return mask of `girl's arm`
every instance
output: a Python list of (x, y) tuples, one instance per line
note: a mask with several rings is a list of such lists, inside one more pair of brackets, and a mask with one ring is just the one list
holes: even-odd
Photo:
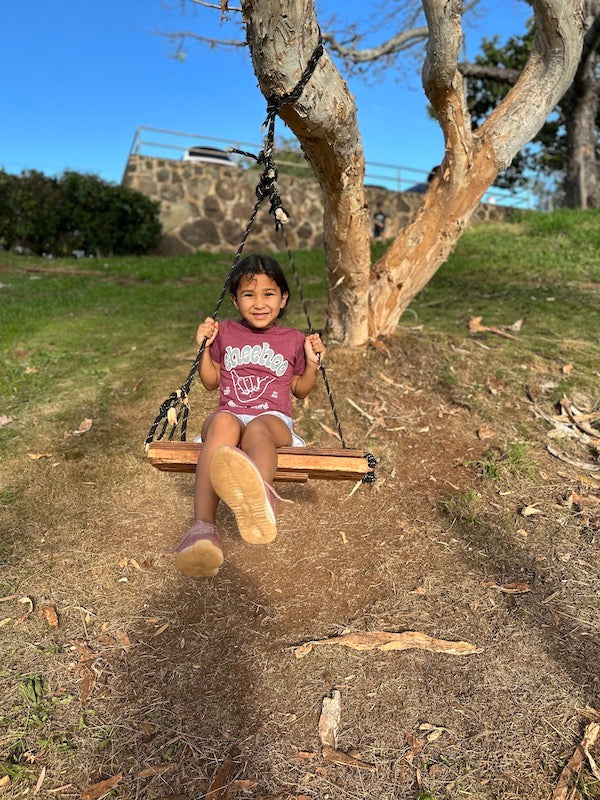
[(199, 375), (202, 383), (205, 388), (210, 391), (217, 389), (220, 382), (220, 366), (212, 360), (209, 350), (210, 346), (216, 338), (220, 324), (212, 318), (208, 317), (204, 322), (199, 325), (196, 336), (196, 341), (199, 348), (202, 344), (203, 340), (207, 340), (199, 366)]
[(302, 399), (308, 395), (314, 386), (319, 365), (326, 351), (318, 333), (314, 333), (306, 336), (304, 345), (306, 364), (304, 372), (300, 375), (296, 376), (292, 379), (292, 392), (297, 399)]

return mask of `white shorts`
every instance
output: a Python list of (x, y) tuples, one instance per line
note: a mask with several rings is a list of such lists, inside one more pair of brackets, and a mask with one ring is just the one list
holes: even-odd
[[(237, 418), (246, 426), (250, 421), (266, 414), (275, 416), (283, 420), (292, 433), (292, 446), (297, 447), (306, 447), (305, 441), (296, 434), (293, 429), (293, 422), (292, 418), (278, 411), (268, 411), (257, 415), (241, 414), (235, 413), (226, 409), (218, 409), (218, 411), (222, 411), (231, 414)], [(194, 442), (202, 442), (201, 434), (194, 439)]]

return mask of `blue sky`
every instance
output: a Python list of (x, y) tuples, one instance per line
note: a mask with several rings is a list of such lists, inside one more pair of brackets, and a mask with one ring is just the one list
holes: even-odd
[[(0, 128), (0, 168), (16, 173), (29, 168), (56, 175), (66, 169), (95, 173), (107, 180), (120, 182), (136, 127), (142, 125), (196, 133), (209, 137), (259, 142), (266, 108), (245, 49), (223, 51), (191, 44), (186, 59), (181, 62), (169, 57), (170, 46), (157, 32), (187, 28), (222, 37), (218, 12), (193, 7), (183, 16), (175, 1), (171, 10), (160, 0), (59, 0), (18, 3), (5, 0), (0, 15), (0, 49), (2, 64), (2, 124)], [(409, 69), (367, 82), (353, 77), (348, 84), (356, 98), (366, 160), (399, 164), (425, 171), (441, 160), (443, 141), (437, 124), (428, 118), (419, 75)], [(466, 54), (473, 58), (483, 37), (499, 33), (502, 38), (522, 32), (531, 9), (522, 0), (506, 0), (502, 4), (482, 0), (477, 20), (466, 30)], [(364, 2), (348, 0), (342, 5), (347, 19), (364, 12)], [(324, 0), (316, 5), (322, 19), (340, 3)], [(287, 132), (280, 121), (279, 133)]]

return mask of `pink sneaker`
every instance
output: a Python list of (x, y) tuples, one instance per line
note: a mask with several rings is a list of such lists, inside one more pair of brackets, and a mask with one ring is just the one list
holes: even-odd
[(188, 530), (177, 548), (172, 548), (166, 551), (175, 553), (175, 564), (178, 570), (188, 577), (210, 577), (216, 575), (224, 560), (220, 537), (217, 527), (213, 524), (198, 519)]
[(256, 466), (238, 447), (220, 447), (214, 453), (210, 467), (210, 478), (215, 491), (234, 513), (241, 537), (249, 543), (258, 544), (268, 543), (274, 540), (277, 534), (275, 518), (275, 500), (281, 499), (272, 487), (265, 483)]

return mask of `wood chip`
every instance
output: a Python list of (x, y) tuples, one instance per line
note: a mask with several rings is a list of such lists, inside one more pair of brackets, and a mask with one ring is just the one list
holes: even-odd
[(328, 746), (335, 750), (337, 743), (337, 731), (340, 723), (341, 715), (341, 695), (339, 690), (333, 690), (330, 696), (323, 697), (322, 708), (318, 724), (319, 739), (323, 746)]
[(583, 738), (573, 754), (561, 772), (558, 783), (554, 790), (551, 800), (570, 800), (575, 795), (577, 782), (589, 751), (594, 744), (600, 732), (600, 723), (594, 722), (590, 722), (586, 727)]
[(528, 505), (520, 510), (520, 514), (525, 517), (531, 516), (544, 513), (541, 510), (532, 505)]
[(50, 605), (42, 606), (40, 610), (49, 626), (57, 628), (59, 624), (57, 613), (55, 607)]
[(453, 642), (433, 638), (421, 632), (407, 631), (399, 633), (376, 631), (345, 634), (320, 640), (312, 640), (293, 648), (292, 651), (297, 659), (301, 658), (309, 654), (314, 647), (325, 645), (338, 645), (361, 651), (378, 649), (385, 652), (390, 651), (413, 649), (421, 649), (453, 655), (471, 655), (483, 652), (483, 648), (477, 648), (474, 644), (463, 641)]
[(119, 773), (109, 778), (89, 786), (81, 793), (81, 800), (96, 800), (106, 794), (117, 786), (123, 777), (123, 773)]
[(218, 769), (209, 786), (206, 795), (211, 800), (230, 800), (232, 797), (233, 787), (231, 786), (233, 777), (236, 769), (236, 765), (231, 755), (228, 755)]

